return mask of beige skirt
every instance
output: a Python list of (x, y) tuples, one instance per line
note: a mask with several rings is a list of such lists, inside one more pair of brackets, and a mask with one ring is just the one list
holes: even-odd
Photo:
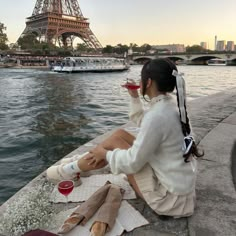
[(160, 182), (157, 178), (153, 171), (153, 170), (149, 164), (146, 164), (140, 171), (134, 175), (135, 180), (144, 198), (147, 203), (156, 213), (160, 215), (164, 215), (173, 216), (177, 218), (180, 217), (184, 217), (192, 215), (194, 211), (195, 199), (195, 190), (189, 194), (183, 195), (176, 195), (168, 191)]

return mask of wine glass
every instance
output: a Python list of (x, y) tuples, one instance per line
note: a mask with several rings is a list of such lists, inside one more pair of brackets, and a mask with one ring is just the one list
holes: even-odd
[(140, 88), (140, 85), (137, 85), (133, 80), (129, 80), (128, 77), (126, 83), (121, 85), (121, 87), (122, 87), (126, 88), (130, 90), (136, 90)]
[(58, 191), (66, 197), (66, 211), (68, 208), (68, 195), (73, 191), (74, 187), (74, 182), (71, 180), (64, 180), (60, 182), (59, 181), (57, 188), (58, 186)]
[(120, 96), (127, 93), (126, 91), (121, 88), (123, 88), (131, 90), (136, 90), (140, 89), (140, 85), (136, 84), (134, 80), (126, 79), (126, 81), (124, 83), (117, 86), (114, 86), (112, 89), (112, 94)]

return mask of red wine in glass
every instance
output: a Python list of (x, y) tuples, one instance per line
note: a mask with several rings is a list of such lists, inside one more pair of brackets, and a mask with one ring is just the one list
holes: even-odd
[(68, 195), (73, 191), (74, 187), (74, 182), (70, 180), (64, 180), (58, 183), (58, 191), (66, 197), (66, 208), (69, 208), (67, 207), (68, 201)]
[(132, 90), (136, 90), (140, 88), (140, 86), (139, 85), (126, 83), (127, 84), (121, 85), (121, 86), (128, 89)]
[(73, 181), (67, 180), (63, 181), (61, 181), (58, 185), (58, 191), (65, 196), (69, 195), (72, 191), (74, 187), (74, 185)]

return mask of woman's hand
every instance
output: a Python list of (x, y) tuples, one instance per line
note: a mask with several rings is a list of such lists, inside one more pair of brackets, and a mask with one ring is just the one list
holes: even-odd
[(106, 156), (107, 150), (105, 149), (100, 145), (98, 145), (98, 146), (90, 151), (90, 156), (86, 158), (86, 159), (91, 161), (87, 164), (89, 165), (93, 165), (91, 166), (96, 167), (102, 162), (106, 162)]
[(128, 93), (129, 93), (131, 97), (136, 98), (140, 97), (139, 96), (139, 95), (137, 90), (134, 90), (128, 89)]
[[(139, 97), (138, 90), (132, 90), (127, 88), (128, 92), (129, 93), (131, 97), (138, 98)], [(135, 81), (132, 79), (128, 79), (127, 81), (127, 85), (128, 84), (136, 85)]]

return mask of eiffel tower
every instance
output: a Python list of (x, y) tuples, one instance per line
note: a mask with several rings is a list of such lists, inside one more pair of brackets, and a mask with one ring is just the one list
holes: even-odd
[(78, 0), (37, 0), (33, 11), (32, 16), (28, 17), (26, 21), (26, 27), (20, 37), (30, 33), (36, 34), (41, 43), (42, 42), (52, 43), (55, 44), (59, 44), (59, 46), (70, 47), (72, 48), (73, 44), (73, 40), (77, 37), (84, 41), (89, 48), (100, 49), (103, 47), (93, 33), (89, 26), (88, 18), (84, 17), (81, 10), (79, 6)]

